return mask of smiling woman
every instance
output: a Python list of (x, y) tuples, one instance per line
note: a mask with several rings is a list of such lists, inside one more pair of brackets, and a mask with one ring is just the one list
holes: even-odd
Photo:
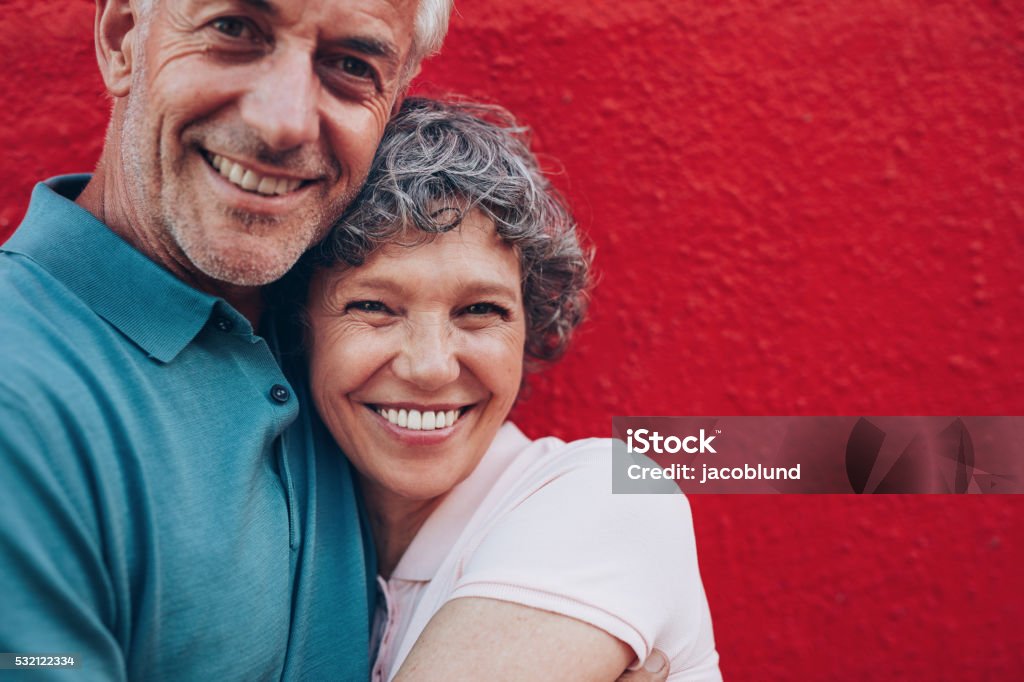
[(688, 507), (682, 495), (611, 496), (609, 440), (592, 439), (568, 444), (552, 437), (532, 441), (506, 420), (522, 386), (524, 369), (560, 357), (583, 316), (588, 266), (571, 214), (540, 172), (511, 116), (499, 109), (410, 98), (389, 125), (363, 191), (327, 241), (306, 260), (313, 269), (308, 301), (308, 345), (313, 398), (323, 421), (357, 470), (377, 551), (381, 597), (376, 623), (374, 679), (480, 679), (615, 679), (627, 668), (649, 662), (656, 647), (669, 657), (673, 679), (715, 680), (720, 678), (708, 611), (699, 574)]
[[(367, 497), (393, 496), (425, 502), (419, 513), (426, 513), (476, 466), (513, 404), (520, 387), (525, 330), (518, 259), (512, 247), (504, 243), (479, 211), (474, 211), (455, 229), (414, 248), (396, 244), (383, 245), (362, 267), (322, 271), (314, 281), (311, 307), (314, 388), (322, 414), (341, 446), (364, 475)], [(389, 572), (404, 548), (394, 548), (381, 567)]]

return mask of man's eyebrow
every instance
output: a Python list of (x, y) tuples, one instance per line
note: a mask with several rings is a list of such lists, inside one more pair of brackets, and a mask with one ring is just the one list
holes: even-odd
[(267, 0), (241, 0), (242, 4), (246, 5), (253, 9), (276, 17), (279, 13), (278, 8), (272, 3)]
[[(397, 62), (400, 57), (399, 49), (389, 41), (369, 36), (351, 36), (327, 41), (328, 45), (336, 47), (347, 48), (370, 57), (379, 57), (391, 62)], [(250, 0), (257, 3), (263, 0)]]
[[(399, 48), (391, 41), (373, 36), (350, 36), (326, 41), (327, 46), (342, 48), (347, 48), (366, 56), (382, 58), (393, 65), (397, 65), (401, 57)], [(272, 17), (278, 16), (280, 11), (277, 5), (269, 0), (237, 0), (242, 4), (253, 10), (268, 14)]]

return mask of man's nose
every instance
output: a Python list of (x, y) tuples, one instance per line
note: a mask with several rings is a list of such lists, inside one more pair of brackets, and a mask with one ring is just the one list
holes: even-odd
[(455, 352), (452, 331), (447, 321), (428, 321), (408, 322), (409, 330), (404, 340), (401, 353), (394, 359), (393, 370), (398, 377), (424, 391), (435, 391), (456, 380), (460, 372), (460, 366)]
[(286, 151), (317, 140), (319, 133), (319, 121), (317, 103), (319, 81), (313, 70), (312, 56), (297, 50), (277, 52), (269, 57), (263, 66), (263, 72), (257, 75), (241, 102), (241, 115), (244, 122), (259, 134), (264, 143), (276, 151)]

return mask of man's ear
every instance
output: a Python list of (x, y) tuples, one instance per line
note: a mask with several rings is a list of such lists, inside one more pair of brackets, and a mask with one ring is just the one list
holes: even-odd
[(390, 116), (393, 117), (397, 114), (401, 107), (407, 94), (407, 87), (400, 91), (397, 95), (391, 109)]
[(137, 68), (136, 59), (140, 56), (137, 52), (139, 46), (135, 44), (138, 37), (137, 18), (131, 0), (97, 0), (97, 6), (94, 30), (98, 64), (107, 90), (113, 97), (125, 97), (130, 89), (133, 70)]
[(404, 77), (404, 82), (397, 95), (391, 110), (391, 116), (396, 115), (400, 109), (407, 95), (411, 83), (421, 71), (423, 63), (419, 61), (411, 73)]

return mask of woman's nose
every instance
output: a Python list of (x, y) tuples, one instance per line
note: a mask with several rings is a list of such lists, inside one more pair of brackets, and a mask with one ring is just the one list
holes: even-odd
[(393, 370), (398, 377), (424, 391), (435, 391), (456, 380), (461, 372), (454, 348), (453, 330), (447, 321), (430, 320), (424, 321), (408, 322), (409, 330), (404, 339), (401, 351), (394, 361)]

